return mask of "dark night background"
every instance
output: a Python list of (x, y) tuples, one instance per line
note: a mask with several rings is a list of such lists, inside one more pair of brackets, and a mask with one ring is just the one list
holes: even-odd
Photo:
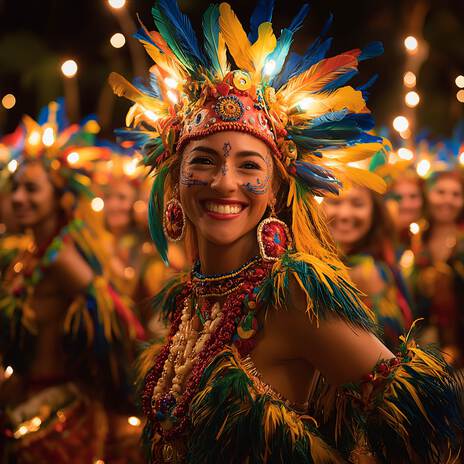
[[(402, 40), (408, 35), (422, 35), (429, 45), (429, 54), (418, 75), (417, 90), (421, 97), (421, 102), (417, 109), (418, 127), (429, 129), (433, 136), (449, 135), (457, 121), (464, 116), (464, 104), (457, 102), (455, 77), (464, 73), (464, 0), (407, 1), (403, 0), (378, 1), (316, 0), (311, 3), (311, 11), (304, 27), (295, 37), (294, 50), (302, 52), (318, 34), (330, 12), (335, 14), (331, 34), (335, 38), (330, 55), (364, 45), (376, 39), (384, 42), (385, 54), (381, 57), (361, 63), (361, 72), (354, 84), (362, 84), (377, 72), (381, 76), (372, 89), (369, 105), (380, 125), (391, 125), (392, 118), (401, 112), (404, 94), (403, 82), (405, 51)], [(106, 81), (109, 72), (116, 70), (131, 79), (133, 75), (127, 42), (122, 49), (114, 49), (109, 42), (111, 35), (122, 30), (106, 0), (80, 0), (76, 1), (52, 0), (33, 1), (0, 0), (0, 97), (11, 92), (16, 96), (16, 105), (8, 111), (0, 107), (0, 134), (12, 131), (25, 112), (36, 118), (40, 107), (63, 93), (63, 79), (59, 66), (65, 59), (72, 58), (79, 63), (78, 82), (80, 97), (80, 116), (98, 111), (104, 107), (110, 117), (103, 131), (108, 135), (114, 127), (123, 125), (125, 111), (129, 104), (109, 96)], [(274, 30), (277, 34), (297, 12), (302, 1), (278, 1), (274, 13)], [(128, 0), (126, 6), (134, 20), (137, 12), (149, 29), (154, 29), (150, 13), (153, 0)], [(180, 6), (191, 18), (198, 29), (202, 13), (211, 0), (179, 0)], [(230, 3), (247, 29), (249, 17), (255, 1), (231, 0)], [(419, 2), (426, 14), (417, 31), (411, 31), (413, 13)], [(106, 88), (106, 99), (101, 95)]]

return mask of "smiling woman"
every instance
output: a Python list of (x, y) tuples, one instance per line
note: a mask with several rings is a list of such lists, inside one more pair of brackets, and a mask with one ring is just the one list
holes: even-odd
[[(228, 3), (209, 6), (203, 17), (204, 48), (200, 46), (190, 22), (174, 1), (159, 0), (152, 11), (159, 34), (143, 28), (136, 34), (154, 61), (148, 82), (131, 84), (114, 72), (109, 78), (115, 92), (134, 101), (127, 118), (130, 127), (118, 132), (139, 146), (154, 174), (149, 217), (152, 237), (164, 259), (171, 231), (185, 230), (186, 246), (192, 258), (192, 271), (175, 279), (155, 298), (155, 306), (171, 323), (170, 335), (164, 347), (153, 346), (144, 353), (140, 366), (143, 383), (142, 403), (147, 419), (144, 437), (152, 463), (314, 463), (408, 462), (438, 463), (444, 447), (447, 455), (453, 454), (454, 424), (462, 423), (447, 366), (436, 352), (418, 349), (410, 333), (404, 337), (395, 357), (374, 335), (376, 329), (372, 312), (364, 305), (334, 247), (314, 196), (338, 193), (343, 180), (382, 192), (385, 184), (375, 174), (350, 166), (351, 161), (366, 158), (384, 149), (384, 140), (367, 133), (374, 126), (362, 92), (346, 85), (360, 62), (381, 52), (379, 43), (324, 59), (330, 40), (320, 36), (303, 57), (286, 58), (293, 36), (309, 11), (305, 4), (277, 41), (270, 22), (274, 2), (259, 2), (251, 18), (251, 32), (247, 35)], [(169, 76), (180, 82), (175, 100), (167, 98)], [(147, 109), (159, 117), (147, 119)]]

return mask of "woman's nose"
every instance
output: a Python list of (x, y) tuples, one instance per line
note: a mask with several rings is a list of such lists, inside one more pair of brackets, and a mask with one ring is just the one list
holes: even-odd
[(227, 193), (234, 192), (237, 188), (237, 178), (233, 170), (229, 168), (229, 165), (225, 162), (215, 174), (213, 179), (211, 183), (211, 188), (219, 192), (223, 193)]

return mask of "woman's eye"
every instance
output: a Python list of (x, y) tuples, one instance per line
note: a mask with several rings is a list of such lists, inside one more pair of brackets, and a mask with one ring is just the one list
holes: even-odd
[(211, 165), (213, 164), (212, 160), (206, 157), (196, 157), (190, 160), (190, 164), (198, 164), (207, 165)]
[(257, 163), (251, 162), (244, 162), (241, 167), (245, 169), (260, 169), (260, 167)]

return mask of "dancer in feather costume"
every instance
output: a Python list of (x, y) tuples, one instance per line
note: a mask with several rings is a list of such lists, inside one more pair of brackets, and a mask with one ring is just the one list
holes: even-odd
[[(101, 218), (91, 207), (92, 194), (89, 173), (93, 161), (105, 154), (101, 148), (94, 146), (98, 124), (93, 120), (84, 121), (83, 126), (66, 124), (63, 105), (53, 102), (41, 112), (38, 123), (26, 116), (5, 147), (12, 156), (7, 164), (12, 206), (17, 222), (24, 229), (33, 231), (29, 246), (17, 246), (10, 239), (10, 249), (17, 249), (3, 257), (10, 262), (1, 264), (2, 276), (0, 290), (0, 355), (3, 365), (13, 371), (13, 375), (0, 385), (0, 453), (2, 462), (35, 463), (69, 463), (90, 464), (101, 458), (109, 462), (135, 462), (139, 459), (136, 430), (128, 426), (127, 419), (133, 412), (128, 364), (132, 360), (135, 338), (143, 338), (143, 329), (111, 278), (109, 258), (102, 250), (101, 240), (106, 240)], [(135, 460), (128, 456), (131, 451)]]
[(455, 459), (457, 447), (455, 431), (462, 424), (449, 371), (439, 354), (416, 346), (411, 333), (402, 337), (400, 350), (394, 355), (374, 337), (373, 315), (363, 304), (334, 248), (314, 197), (337, 193), (341, 187), (354, 183), (382, 192), (385, 184), (377, 175), (349, 164), (384, 150), (384, 140), (368, 133), (374, 124), (364, 97), (366, 86), (356, 89), (347, 83), (357, 72), (358, 63), (383, 51), (378, 43), (326, 58), (331, 41), (324, 33), (301, 55), (287, 52), (309, 9), (305, 4), (277, 40), (271, 22), (274, 1), (260, 1), (252, 15), (248, 35), (228, 4), (211, 5), (203, 15), (204, 44), (200, 44), (187, 17), (181, 12), (175, 0), (159, 0), (152, 10), (157, 32), (142, 27), (136, 35), (154, 61), (148, 81), (130, 83), (115, 73), (109, 78), (115, 92), (133, 102), (120, 135), (138, 144), (154, 174), (149, 212), (151, 236), (165, 260), (167, 239), (184, 241), (194, 264), (192, 271), (170, 282), (154, 302), (171, 322), (170, 338), (160, 351), (156, 346), (146, 351), (140, 363), (143, 380), (142, 401), (147, 420), (144, 436), (151, 463), (323, 463), (354, 462), (437, 463)]

